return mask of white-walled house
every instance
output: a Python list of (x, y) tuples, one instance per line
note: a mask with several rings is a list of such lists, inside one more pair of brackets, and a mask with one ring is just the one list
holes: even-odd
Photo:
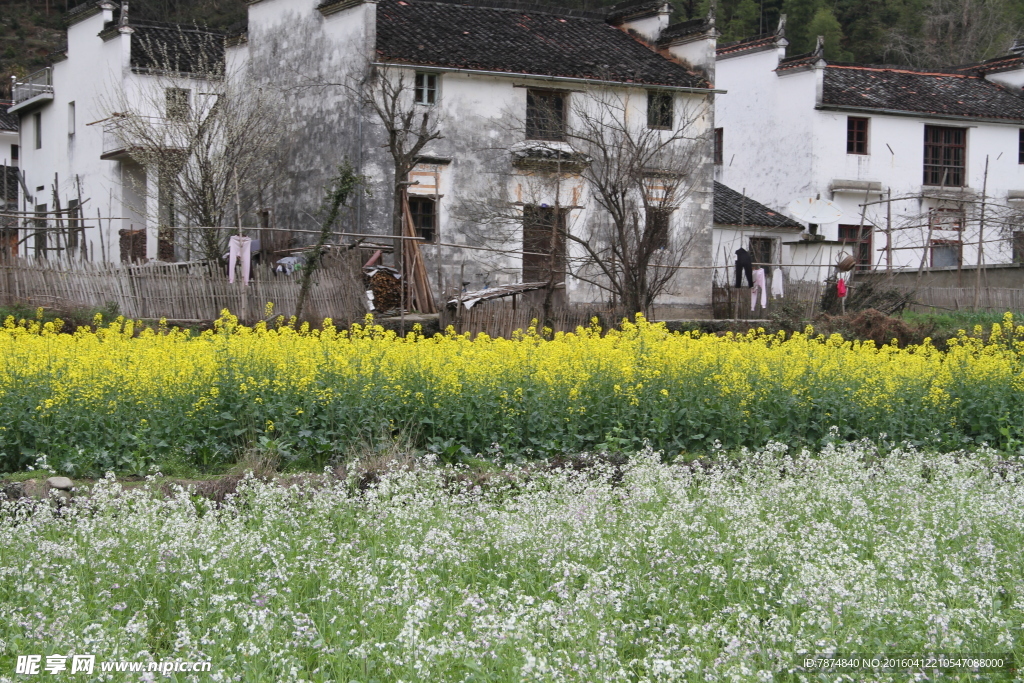
[[(604, 216), (580, 175), (568, 132), (579, 126), (580, 113), (613, 99), (631, 125), (669, 128), (689, 120), (688, 145), (699, 157), (689, 169), (685, 196), (670, 212), (668, 237), (689, 243), (683, 266), (710, 264), (711, 154), (714, 29), (703, 21), (669, 25), (669, 5), (659, 0), (624, 3), (606, 14), (517, 4), (412, 0), (259, 0), (250, 2), (246, 30), (229, 39), (228, 63), (246, 66), (253, 79), (288, 92), (289, 105), (301, 118), (286, 128), (286, 178), (278, 189), (277, 220), (299, 226), (315, 203), (328, 173), (343, 157), (353, 161), (370, 182), (374, 199), (360, 198), (356, 211), (356, 232), (390, 233), (394, 166), (379, 117), (370, 107), (360, 106), (357, 92), (372, 71), (408, 85), (416, 116), (437, 120), (440, 137), (426, 145), (409, 178), (410, 209), (420, 234), (430, 239), (421, 246), (434, 287), (464, 283), (470, 288), (546, 279), (545, 257), (537, 257), (537, 231), (549, 231), (552, 223), (564, 224), (571, 233), (587, 234)], [(659, 303), (685, 309), (706, 309), (710, 301), (710, 272), (680, 267)], [(561, 248), (571, 274), (564, 281), (569, 300), (599, 301), (606, 296), (573, 275), (573, 263), (585, 258), (584, 246), (571, 240)], [(663, 108), (667, 120), (652, 120), (652, 102)]]
[(19, 159), (19, 136), (18, 132), (19, 122), (17, 116), (7, 113), (10, 102), (0, 101), (0, 165), (5, 165), (17, 167)]
[[(685, 178), (661, 219), (667, 227), (667, 239), (686, 243), (686, 253), (658, 305), (706, 311), (710, 300), (714, 30), (706, 21), (670, 24), (670, 7), (661, 0), (633, 0), (601, 13), (528, 6), (417, 0), (254, 0), (248, 3), (248, 24), (226, 39), (227, 74), (245, 74), (253, 85), (280, 95), (280, 172), (262, 200), (278, 229), (310, 230), (326, 184), (340, 163), (348, 159), (365, 178), (372, 196), (359, 195), (344, 226), (358, 233), (390, 234), (394, 167), (379, 116), (360, 99), (372, 72), (402, 79), (408, 91), (404, 105), (436, 122), (441, 136), (422, 149), (408, 180), (412, 220), (426, 241), (421, 247), (434, 288), (466, 282), (469, 287), (544, 279), (550, 258), (537, 256), (537, 231), (562, 223), (575, 235), (593, 233), (605, 218), (579, 174), (580, 157), (565, 138), (583, 115), (613, 101), (628, 126), (667, 137), (685, 121), (686, 133), (675, 146), (688, 167), (652, 168), (649, 202), (665, 201), (667, 177)], [(79, 184), (87, 216), (115, 214), (113, 229), (90, 222), (86, 233), (92, 259), (168, 258), (160, 245), (160, 193), (135, 191), (158, 183), (154, 172), (133, 161), (130, 149), (102, 130), (110, 125), (110, 92), (142, 92), (156, 83), (139, 60), (138, 36), (161, 28), (127, 20), (127, 5), (102, 2), (77, 8), (69, 17), (67, 57), (31, 81), (17, 85), (13, 112), (22, 119), (22, 163), (35, 207), (49, 202), (56, 171), (62, 198), (77, 197)], [(568, 264), (564, 287), (570, 301), (602, 301), (607, 296), (585, 281), (593, 272), (574, 272), (573, 264), (585, 260), (586, 242), (568, 240), (554, 262)], [(144, 252), (120, 249), (119, 236), (145, 230)], [(256, 226), (262, 218), (248, 215), (242, 219)]]
[[(13, 102), (7, 111), (20, 120), (20, 166), (28, 189), (27, 208), (47, 217), (34, 220), (30, 238), (24, 241), (21, 253), (35, 257), (66, 253), (96, 261), (143, 260), (169, 256), (173, 246), (161, 242), (158, 227), (160, 217), (157, 173), (134, 161), (116, 129), (117, 123), (113, 108), (129, 103), (145, 116), (162, 117), (166, 76), (157, 64), (183, 40), (201, 40), (223, 50), (221, 36), (207, 32), (129, 21), (127, 1), (119, 4), (105, 0), (80, 5), (67, 14), (67, 46), (51, 58), (53, 64), (12, 85)], [(81, 201), (81, 231), (57, 231), (57, 210), (75, 209)], [(194, 97), (196, 89), (185, 70), (175, 76), (187, 97)]]
[[(832, 201), (843, 213), (837, 221), (813, 227), (818, 235), (792, 240), (780, 256), (786, 264), (831, 264), (845, 252), (878, 269), (930, 267), (964, 267), (977, 264), (980, 237), (986, 265), (1021, 260), (1018, 201), (1024, 200), (1024, 62), (1019, 54), (949, 70), (928, 70), (827, 62), (820, 45), (815, 53), (788, 57), (782, 23), (779, 32), (717, 47), (717, 85), (729, 92), (716, 100), (716, 178), (780, 212), (796, 199), (818, 198)], [(798, 277), (821, 279), (828, 268), (793, 268)], [(985, 229), (981, 229), (981, 204), (986, 208)]]

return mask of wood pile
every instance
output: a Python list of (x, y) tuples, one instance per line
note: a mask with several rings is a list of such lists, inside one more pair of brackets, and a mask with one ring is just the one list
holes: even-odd
[(402, 280), (397, 277), (397, 273), (392, 269), (379, 267), (368, 269), (364, 274), (364, 281), (367, 290), (371, 291), (374, 295), (373, 304), (376, 312), (384, 312), (400, 308), (402, 296), (401, 289)]
[[(407, 283), (407, 291), (406, 308), (428, 314), (437, 312), (431, 288), (417, 240), (403, 240), (402, 251)], [(404, 237), (418, 237), (409, 208), (407, 196), (402, 199), (404, 218), (402, 222)]]

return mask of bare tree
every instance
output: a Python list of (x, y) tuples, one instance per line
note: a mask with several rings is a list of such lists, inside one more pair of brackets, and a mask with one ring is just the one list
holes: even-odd
[(689, 252), (696, 236), (708, 227), (700, 199), (709, 190), (710, 180), (712, 132), (707, 124), (710, 104), (706, 99), (692, 100), (668, 92), (646, 91), (639, 98), (635, 92), (606, 89), (575, 100), (568, 141), (577, 157), (587, 160), (580, 171), (592, 199), (603, 211), (603, 220), (592, 221), (585, 231), (568, 231), (565, 236), (583, 252), (574, 262), (574, 276), (609, 293), (631, 312), (648, 312), (654, 300), (667, 290)]
[[(489, 243), (501, 252), (492, 257), (492, 270), (508, 270), (509, 255), (522, 257), (522, 280), (544, 283), (543, 313), (547, 319), (561, 295), (561, 284), (568, 276), (593, 288), (600, 297), (633, 313), (648, 312), (657, 297), (671, 293), (697, 236), (710, 227), (701, 205), (709, 205), (711, 154), (710, 103), (703, 99), (680, 97), (668, 91), (596, 88), (580, 92), (546, 94), (543, 90), (528, 94), (526, 118), (506, 113), (507, 139), (523, 140), (492, 151), (498, 168), (486, 199), (462, 199), (452, 212), (461, 220), (474, 243)], [(509, 160), (502, 168), (499, 157)]]
[(132, 36), (147, 57), (140, 89), (129, 84), (105, 99), (109, 114), (104, 135), (120, 141), (121, 148), (149, 174), (155, 173), (159, 181), (140, 183), (136, 190), (146, 204), (135, 209), (160, 226), (162, 242), (166, 245), (178, 226), (177, 242), (189, 251), (195, 250), (204, 258), (219, 258), (225, 251), (228, 231), (209, 229), (230, 225), (241, 226), (245, 215), (255, 208), (274, 178), (281, 109), (279, 99), (253, 83), (244, 72), (230, 72), (225, 68), (223, 38), (219, 34), (180, 28)]
[[(377, 120), (383, 128), (386, 136), (386, 145), (394, 164), (394, 173), (392, 203), (392, 226), (394, 235), (401, 235), (406, 190), (410, 173), (414, 168), (419, 157), (428, 143), (441, 138), (438, 110), (435, 106), (437, 94), (436, 87), (432, 90), (432, 97), (427, 95), (427, 85), (423, 84), (418, 88), (406, 71), (387, 67), (376, 67), (371, 70), (366, 84), (355, 87), (365, 105), (375, 113)], [(416, 102), (420, 97), (425, 101)]]

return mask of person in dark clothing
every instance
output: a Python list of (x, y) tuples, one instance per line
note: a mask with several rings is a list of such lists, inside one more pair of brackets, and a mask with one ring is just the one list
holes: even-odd
[(747, 287), (753, 287), (752, 266), (752, 258), (750, 253), (742, 247), (736, 250), (735, 275), (735, 288), (741, 287), (742, 273), (746, 273)]

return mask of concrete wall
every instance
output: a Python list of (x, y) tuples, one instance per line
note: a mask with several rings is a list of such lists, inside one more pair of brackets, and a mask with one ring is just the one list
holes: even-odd
[[(919, 278), (916, 270), (911, 269), (891, 272), (881, 271), (870, 276), (878, 282), (884, 283), (890, 280), (899, 285), (930, 287), (974, 287), (977, 276), (976, 266), (966, 266), (960, 269), (954, 268), (926, 268)], [(982, 273), (982, 287), (1024, 288), (1024, 264), (1000, 264), (985, 266)]]

